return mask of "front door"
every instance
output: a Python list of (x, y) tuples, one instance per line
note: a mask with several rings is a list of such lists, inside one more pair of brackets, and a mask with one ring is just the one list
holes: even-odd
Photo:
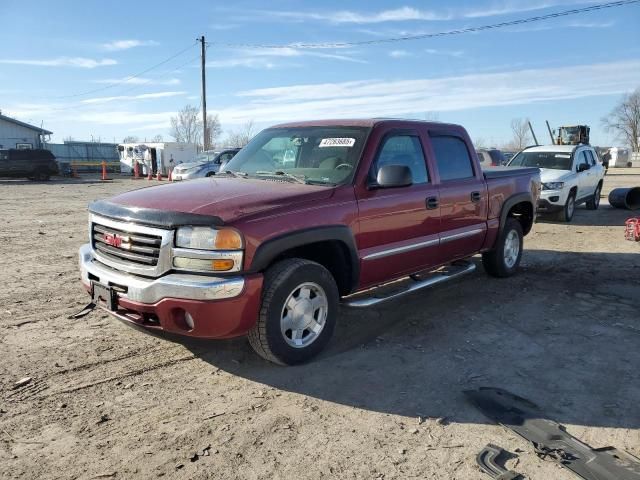
[(459, 258), (463, 258), (477, 253), (483, 245), (487, 229), (486, 225), (488, 198), (485, 180), (481, 171), (473, 159), (469, 142), (455, 130), (431, 130), (429, 137), (437, 170), (439, 185), (440, 209), (440, 264)]
[[(423, 139), (417, 130), (404, 130), (381, 132), (381, 141), (369, 175), (369, 187), (359, 190), (358, 197), (359, 219), (359, 232), (356, 240), (361, 257), (361, 287), (371, 286), (390, 279), (403, 276), (437, 264), (438, 240), (438, 233), (440, 221), (440, 211), (438, 203), (438, 187), (433, 184), (426, 161)], [(412, 173), (413, 185), (397, 188), (377, 188), (373, 185), (379, 168), (384, 165), (407, 165)]]

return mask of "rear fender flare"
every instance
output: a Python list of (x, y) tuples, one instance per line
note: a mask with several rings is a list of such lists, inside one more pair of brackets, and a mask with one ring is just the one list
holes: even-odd
[(532, 199), (531, 194), (527, 193), (519, 193), (513, 195), (506, 200), (503, 204), (500, 216), (500, 221), (499, 232), (502, 232), (506, 223), (508, 216), (509, 211), (516, 205), (522, 203), (529, 203), (532, 207), (534, 215), (535, 217), (535, 211), (536, 207), (533, 203)]

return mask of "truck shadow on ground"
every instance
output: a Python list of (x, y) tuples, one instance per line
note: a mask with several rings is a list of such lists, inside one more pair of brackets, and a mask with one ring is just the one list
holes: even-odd
[[(486, 419), (465, 401), (462, 391), (488, 385), (506, 388), (539, 404), (550, 417), (562, 423), (605, 427), (640, 428), (640, 412), (636, 409), (640, 391), (640, 375), (636, 367), (640, 362), (640, 327), (633, 292), (640, 292), (640, 276), (629, 282), (640, 256), (633, 254), (580, 254), (530, 250), (525, 253), (521, 274), (509, 279), (495, 279), (485, 276), (481, 267), (473, 274), (452, 284), (409, 296), (382, 307), (366, 310), (342, 310), (334, 339), (328, 350), (312, 363), (294, 367), (279, 367), (256, 357), (244, 339), (220, 342), (189, 341), (185, 345), (201, 359), (218, 368), (257, 383), (315, 398), (361, 409), (410, 417), (436, 417), (462, 423), (486, 423)], [(626, 290), (599, 288), (605, 278), (613, 284), (628, 285)]]

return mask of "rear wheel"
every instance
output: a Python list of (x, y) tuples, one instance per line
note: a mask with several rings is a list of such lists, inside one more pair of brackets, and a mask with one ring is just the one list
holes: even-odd
[(333, 333), (337, 317), (339, 293), (334, 278), (326, 268), (317, 263), (302, 259), (288, 259), (277, 263), (268, 269), (264, 278), (264, 288), (259, 318), (256, 324), (248, 334), (250, 344), (259, 355), (268, 360), (283, 365), (293, 365), (307, 362), (321, 351), (329, 341)]
[(514, 218), (507, 218), (503, 230), (501, 231), (494, 250), (487, 252), (482, 255), (482, 260), (485, 271), (492, 276), (502, 278), (508, 277), (516, 273), (521, 260), (523, 244), (523, 231), (520, 222)]
[(603, 184), (599, 183), (596, 188), (593, 198), (587, 201), (586, 204), (586, 208), (590, 210), (597, 210), (599, 206), (600, 202), (600, 197), (601, 193), (602, 185)]

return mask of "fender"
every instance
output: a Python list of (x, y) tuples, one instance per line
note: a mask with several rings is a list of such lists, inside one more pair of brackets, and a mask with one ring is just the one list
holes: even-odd
[[(508, 213), (513, 206), (520, 203), (528, 203), (532, 205), (534, 216), (535, 214), (536, 207), (533, 203), (531, 193), (527, 192), (525, 193), (521, 193), (515, 194), (508, 198), (503, 204), (500, 216), (500, 224), (499, 231), (502, 231), (505, 225)], [(528, 232), (523, 233), (526, 235)]]
[(337, 241), (343, 243), (346, 247), (348, 251), (348, 257), (353, 275), (351, 279), (352, 289), (356, 286), (359, 280), (359, 273), (360, 267), (358, 253), (352, 231), (349, 227), (342, 225), (327, 226), (315, 227), (291, 232), (275, 238), (266, 241), (259, 245), (253, 257), (248, 273), (256, 273), (264, 270), (281, 254), (291, 249), (325, 241)]

